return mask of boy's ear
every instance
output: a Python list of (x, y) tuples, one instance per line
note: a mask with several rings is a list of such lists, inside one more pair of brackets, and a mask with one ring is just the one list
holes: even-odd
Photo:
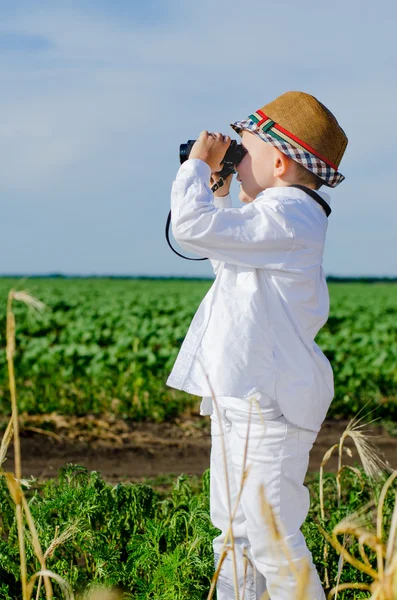
[(280, 162), (282, 163), (281, 164), (285, 165), (285, 170), (287, 170), (291, 162), (295, 162), (294, 160), (279, 150), (278, 148), (274, 147), (274, 166), (280, 166)]
[(280, 150), (278, 148), (274, 147), (274, 149), (276, 156), (277, 156), (287, 164), (289, 164), (290, 161), (293, 161), (293, 159), (285, 154)]

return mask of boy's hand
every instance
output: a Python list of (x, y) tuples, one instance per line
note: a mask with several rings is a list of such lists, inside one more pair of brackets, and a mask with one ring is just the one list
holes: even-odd
[[(232, 173), (224, 179), (224, 183), (222, 187), (218, 188), (214, 193), (214, 197), (222, 197), (226, 196), (229, 192), (233, 176), (233, 173)], [(210, 182), (210, 187), (212, 187), (220, 178), (219, 174), (217, 173), (211, 173)]]
[(212, 173), (222, 171), (222, 166), (221, 162), (223, 159), (231, 142), (231, 138), (228, 136), (224, 136), (220, 132), (210, 133), (206, 130), (201, 132), (199, 137), (192, 147), (188, 159), (195, 158), (201, 159), (209, 165)]

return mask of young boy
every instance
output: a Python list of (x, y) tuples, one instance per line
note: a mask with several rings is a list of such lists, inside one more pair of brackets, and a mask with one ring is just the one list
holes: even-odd
[[(298, 588), (296, 573), (308, 562), (309, 577), (304, 596), (305, 600), (325, 600), (320, 580), (300, 529), (307, 515), (310, 503), (309, 492), (304, 485), (311, 450), (334, 395), (333, 371), (329, 362), (314, 340), (329, 315), (329, 295), (322, 263), (331, 196), (321, 191), (319, 203), (305, 191), (291, 186), (299, 184), (317, 191), (321, 185), (336, 187), (345, 177), (337, 170), (349, 140), (332, 113), (314, 97), (303, 92), (291, 91), (280, 96), (245, 119), (230, 125), (240, 136), (247, 152), (236, 168), (241, 186), (239, 197), (245, 206), (232, 209), (228, 190), (231, 178), (213, 195), (209, 183), (221, 169), (221, 162), (230, 144), (230, 137), (202, 131), (188, 158), (179, 168), (171, 193), (172, 232), (181, 247), (210, 259), (217, 277), (195, 314), (167, 382), (169, 386), (202, 397), (200, 412), (211, 416), (210, 508), (212, 522), (222, 533), (212, 541), (216, 567), (219, 560), (242, 479), (250, 403), (253, 398), (246, 464), (250, 468), (232, 524), (235, 546), (238, 592), (242, 594), (244, 579), (244, 556), (248, 556), (248, 577), (245, 583), (245, 599), (258, 599), (267, 590), (271, 600), (295, 600)], [(273, 510), (292, 558), (293, 568), (271, 535), (262, 513), (261, 485)], [(217, 600), (232, 600), (235, 596), (233, 559), (230, 550), (221, 568), (217, 586)], [(224, 471), (222, 437), (225, 445), (228, 480)]]

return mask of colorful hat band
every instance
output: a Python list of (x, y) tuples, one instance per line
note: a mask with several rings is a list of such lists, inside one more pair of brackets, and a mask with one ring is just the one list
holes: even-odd
[(331, 187), (335, 187), (341, 183), (345, 178), (342, 174), (338, 172), (337, 166), (333, 164), (328, 160), (317, 152), (306, 143), (278, 124), (270, 119), (262, 110), (258, 110), (243, 121), (238, 121), (230, 124), (237, 133), (241, 130), (249, 130), (258, 135), (265, 141), (280, 149), (279, 150), (301, 164), (310, 171), (322, 179), (327, 186)]

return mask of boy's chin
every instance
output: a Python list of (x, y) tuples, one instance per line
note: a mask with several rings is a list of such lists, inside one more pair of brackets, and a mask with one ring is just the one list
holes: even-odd
[(240, 201), (243, 203), (248, 203), (252, 202), (252, 198), (251, 198), (247, 195), (243, 189), (242, 185), (240, 182), (240, 187), (239, 194), (238, 196)]

